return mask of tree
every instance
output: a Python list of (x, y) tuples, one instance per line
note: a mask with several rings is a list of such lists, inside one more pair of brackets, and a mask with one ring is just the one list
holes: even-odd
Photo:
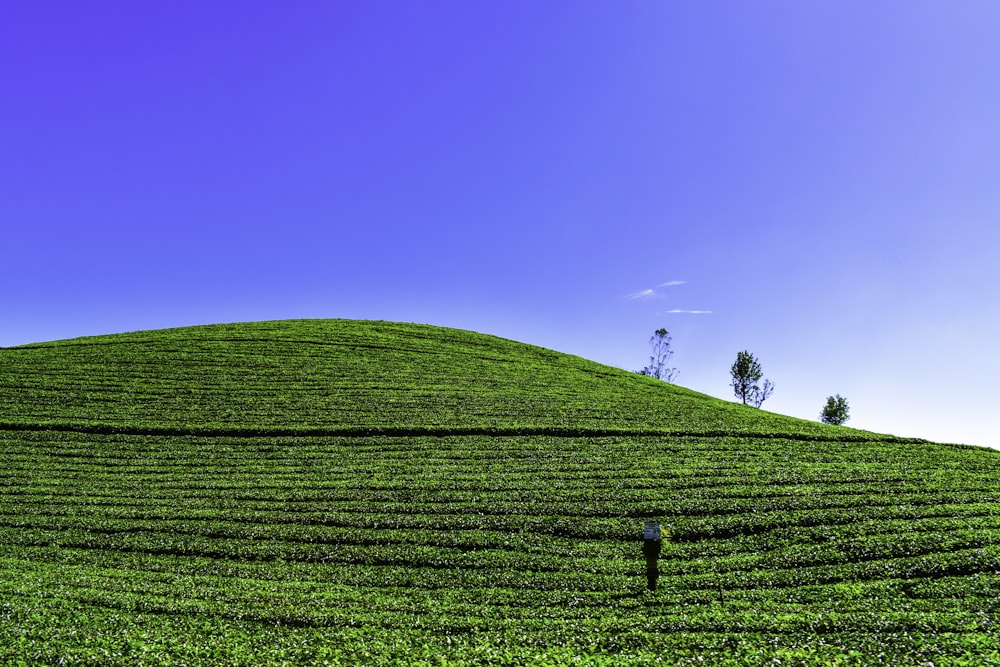
[(669, 383), (677, 376), (678, 372), (676, 368), (668, 368), (667, 364), (672, 356), (671, 342), (672, 338), (666, 328), (660, 328), (651, 336), (650, 341), (652, 352), (649, 365), (640, 370), (640, 374), (662, 380)]
[(827, 402), (822, 411), (820, 417), (823, 423), (838, 425), (844, 424), (849, 418), (849, 408), (847, 400), (838, 394), (837, 395), (828, 397)]
[(762, 370), (759, 361), (748, 351), (738, 352), (736, 361), (730, 369), (732, 380), (731, 385), (737, 398), (741, 399), (744, 405), (749, 404), (759, 408), (764, 401), (772, 394), (775, 385), (766, 378), (761, 385)]

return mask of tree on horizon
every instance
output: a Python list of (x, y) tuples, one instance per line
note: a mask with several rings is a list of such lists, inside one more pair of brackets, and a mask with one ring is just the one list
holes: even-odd
[(835, 396), (829, 396), (820, 416), (822, 422), (828, 424), (841, 425), (849, 420), (849, 408), (847, 400), (838, 394)]
[(773, 393), (774, 385), (769, 379), (764, 379), (763, 383), (759, 384), (762, 377), (762, 370), (759, 361), (748, 351), (740, 351), (730, 370), (732, 379), (731, 385), (737, 398), (741, 399), (744, 405), (752, 405), (759, 408), (766, 399)]
[(640, 374), (651, 377), (670, 383), (677, 375), (679, 371), (675, 368), (668, 368), (667, 365), (673, 354), (671, 343), (672, 338), (664, 327), (656, 330), (649, 340), (652, 352), (649, 364), (639, 371)]

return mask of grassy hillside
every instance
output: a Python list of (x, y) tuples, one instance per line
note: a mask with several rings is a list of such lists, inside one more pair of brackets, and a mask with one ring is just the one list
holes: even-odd
[[(559, 353), (470, 332), (381, 322), (301, 321), (184, 328), (0, 349), (0, 664), (441, 664), (439, 659), (474, 664), (786, 664), (1000, 664), (996, 601), (1000, 588), (1000, 452), (904, 440), (780, 417)], [(669, 532), (661, 556), (659, 590), (647, 592), (640, 533), (645, 519), (659, 520)]]
[(715, 431), (829, 433), (828, 427), (753, 410), (577, 357), (482, 334), (430, 326), (376, 322), (306, 320), (302, 321), (204, 326), (86, 338), (0, 350), (0, 403), (9, 426), (28, 424), (107, 426), (122, 429), (282, 431), (352, 431), (376, 428), (414, 430), (523, 430), (554, 429), (703, 433)]

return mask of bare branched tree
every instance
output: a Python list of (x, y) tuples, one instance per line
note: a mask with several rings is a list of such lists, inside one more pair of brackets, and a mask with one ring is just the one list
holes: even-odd
[(654, 332), (650, 339), (651, 350), (650, 363), (638, 373), (659, 379), (669, 383), (678, 375), (678, 370), (674, 368), (668, 368), (667, 365), (673, 354), (671, 343), (672, 338), (664, 327)]

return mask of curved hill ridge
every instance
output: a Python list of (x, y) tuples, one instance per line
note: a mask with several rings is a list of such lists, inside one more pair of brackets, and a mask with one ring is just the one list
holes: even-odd
[(162, 431), (249, 433), (346, 432), (585, 433), (761, 434), (831, 440), (886, 437), (777, 415), (732, 403), (574, 356), (489, 335), (427, 325), (345, 320), (296, 320), (199, 326), (72, 339), (0, 350), (0, 390), (5, 426), (153, 432)]

